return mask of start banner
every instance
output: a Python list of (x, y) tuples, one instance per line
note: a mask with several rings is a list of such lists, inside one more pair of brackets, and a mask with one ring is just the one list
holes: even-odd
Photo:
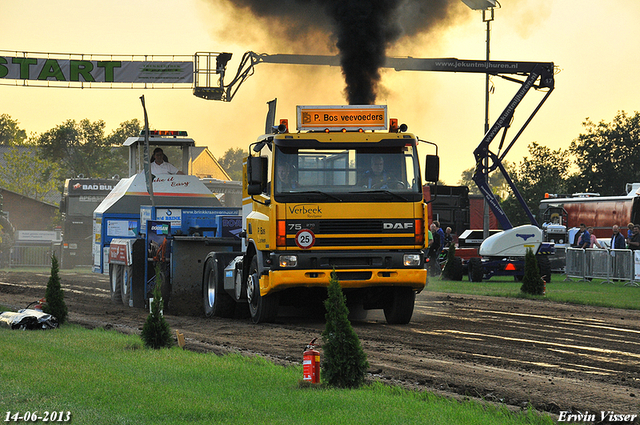
[(110, 60), (84, 60), (20, 57), (0, 56), (0, 78), (6, 79), (84, 83), (189, 83), (193, 83), (193, 62), (181, 61), (132, 61)]

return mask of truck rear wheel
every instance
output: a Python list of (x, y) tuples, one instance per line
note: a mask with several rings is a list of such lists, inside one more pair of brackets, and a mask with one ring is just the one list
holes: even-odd
[(468, 271), (469, 281), (474, 282), (482, 282), (484, 274), (482, 261), (479, 257), (474, 257), (469, 260), (468, 267)]
[(391, 299), (386, 302), (383, 311), (388, 324), (406, 324), (410, 322), (413, 312), (415, 301), (415, 297), (416, 295), (412, 288), (406, 287), (395, 287), (393, 290)]
[(277, 294), (271, 294), (267, 296), (261, 296), (259, 284), (259, 275), (257, 263), (257, 258), (253, 257), (251, 261), (247, 281), (247, 295), (251, 317), (253, 323), (273, 322), (277, 315), (279, 301)]
[(130, 294), (131, 290), (131, 286), (133, 271), (133, 266), (121, 266), (122, 272), (121, 295), (122, 302), (125, 306), (129, 306)]
[(110, 264), (109, 267), (110, 284), (111, 294), (111, 298), (113, 303), (122, 303), (122, 295), (121, 291), (122, 283), (122, 266), (117, 264)]
[(224, 280), (223, 270), (220, 266), (219, 261), (216, 257), (209, 257), (206, 262), (204, 270), (203, 281), (203, 295), (204, 313), (206, 317), (217, 316), (217, 317), (230, 318), (234, 316), (235, 310), (235, 301), (224, 290)]

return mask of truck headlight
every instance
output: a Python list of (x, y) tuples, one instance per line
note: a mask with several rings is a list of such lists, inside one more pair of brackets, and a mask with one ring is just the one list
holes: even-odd
[(287, 267), (291, 268), (293, 267), (297, 267), (297, 256), (295, 255), (283, 255), (279, 256), (279, 263), (280, 267)]
[(403, 259), (404, 266), (409, 267), (419, 266), (421, 261), (420, 256), (419, 254), (404, 254)]

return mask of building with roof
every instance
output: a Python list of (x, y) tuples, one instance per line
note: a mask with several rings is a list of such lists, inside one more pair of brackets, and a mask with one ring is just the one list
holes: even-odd
[(55, 220), (58, 210), (58, 206), (52, 203), (36, 200), (1, 187), (0, 188), (0, 194), (3, 200), (3, 205), (2, 209), (15, 229), (16, 231), (25, 230), (51, 230), (54, 228)]
[[(59, 203), (61, 198), (61, 193), (57, 191), (53, 191), (46, 195), (43, 201), (40, 201), (5, 188), (0, 185), (0, 194), (2, 197), (2, 209), (13, 226), (17, 230), (52, 230), (54, 225)], [(0, 167), (6, 167), (4, 154), (15, 148), (20, 153), (28, 151), (32, 148), (28, 146), (16, 146), (0, 145)]]
[(191, 174), (195, 175), (200, 178), (212, 178), (226, 181), (230, 181), (231, 179), (227, 172), (222, 167), (209, 150), (205, 147), (193, 147), (192, 150), (193, 159), (191, 167)]

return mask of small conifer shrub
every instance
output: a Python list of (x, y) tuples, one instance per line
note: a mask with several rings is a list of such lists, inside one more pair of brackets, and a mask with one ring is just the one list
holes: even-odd
[(448, 249), (446, 262), (442, 274), (442, 278), (449, 280), (454, 280), (454, 271), (455, 251), (455, 247), (452, 243)]
[(359, 338), (353, 329), (348, 318), (348, 311), (345, 298), (335, 272), (333, 270), (328, 289), (328, 297), (325, 303), (326, 311), (326, 326), (322, 336), (324, 357), (322, 363), (322, 376), (329, 386), (344, 388), (357, 388), (364, 383), (366, 372), (369, 366), (366, 355), (361, 346)]
[(141, 333), (141, 336), (146, 347), (155, 349), (159, 349), (164, 347), (169, 348), (173, 345), (173, 339), (170, 328), (164, 317), (162, 312), (164, 303), (161, 291), (162, 281), (159, 266), (156, 266), (155, 285), (153, 293), (154, 297), (151, 306), (151, 311), (146, 320)]
[(61, 287), (61, 283), (59, 275), (59, 266), (57, 256), (56, 258), (55, 253), (52, 257), (51, 274), (47, 284), (45, 295), (46, 302), (43, 306), (43, 312), (51, 315), (55, 317), (60, 325), (66, 322), (68, 314), (68, 309), (64, 300), (64, 293)]
[(536, 257), (531, 249), (527, 249), (527, 252), (525, 258), (524, 275), (522, 281), (521, 292), (532, 295), (544, 295), (544, 283), (541, 277), (538, 266)]

